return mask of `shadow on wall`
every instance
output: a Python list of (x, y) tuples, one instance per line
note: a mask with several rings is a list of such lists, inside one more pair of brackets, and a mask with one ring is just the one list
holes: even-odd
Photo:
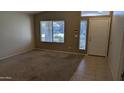
[(121, 65), (121, 59), (122, 53), (121, 55), (122, 49), (122, 45), (124, 41), (123, 42), (124, 27), (124, 12), (120, 11), (116, 11), (113, 13), (112, 24), (111, 37), (110, 42), (111, 42), (110, 46), (109, 55), (109, 59), (111, 70), (113, 77), (114, 80), (120, 80), (121, 75), (121, 71), (120, 71), (122, 63)]

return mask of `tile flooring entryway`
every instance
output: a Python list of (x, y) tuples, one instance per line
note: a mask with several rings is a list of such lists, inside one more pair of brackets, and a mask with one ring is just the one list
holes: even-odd
[(111, 81), (112, 79), (111, 73), (107, 62), (106, 60), (107, 59), (103, 57), (89, 56), (85, 56), (82, 60), (76, 71), (72, 77), (71, 80), (73, 81), (77, 81), (75, 80), (80, 81), (86, 81), (84, 80), (89, 81)]

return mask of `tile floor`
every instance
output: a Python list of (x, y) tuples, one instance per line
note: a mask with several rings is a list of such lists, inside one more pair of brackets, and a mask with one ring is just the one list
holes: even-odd
[(85, 56), (82, 60), (76, 71), (72, 77), (71, 80), (74, 81), (112, 81), (112, 77), (108, 64), (106, 60), (106, 58), (102, 57), (89, 56)]

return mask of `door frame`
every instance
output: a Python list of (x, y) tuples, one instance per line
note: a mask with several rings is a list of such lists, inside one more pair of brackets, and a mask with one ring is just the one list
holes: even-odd
[[(86, 37), (86, 50), (80, 50), (79, 47), (80, 40), (79, 42), (80, 38), (80, 30), (79, 32), (78, 45), (78, 49), (80, 53), (88, 54), (88, 49), (89, 41), (88, 43), (89, 39), (89, 28), (90, 22), (88, 21), (92, 18), (110, 18), (110, 26), (109, 30), (110, 28), (109, 33), (108, 43), (107, 52), (107, 57), (108, 55), (109, 47), (110, 41), (110, 37), (111, 31), (110, 33), (111, 29), (112, 17), (113, 12), (110, 12), (110, 15), (106, 16), (88, 16), (80, 17), (80, 23), (82, 19), (83, 20), (87, 20), (87, 28), (86, 32), (87, 30)], [(94, 56), (96, 56), (95, 54)]]

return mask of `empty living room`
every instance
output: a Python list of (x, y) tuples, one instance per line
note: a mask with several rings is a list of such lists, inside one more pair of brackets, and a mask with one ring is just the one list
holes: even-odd
[(1, 10), (0, 15), (0, 80), (3, 81), (103, 81), (124, 80), (124, 62), (124, 33), (123, 29), (124, 21), (124, 11), (20, 11), (16, 11), (2, 12)]
[(124, 34), (124, 0), (0, 0), (0, 93), (124, 93)]

